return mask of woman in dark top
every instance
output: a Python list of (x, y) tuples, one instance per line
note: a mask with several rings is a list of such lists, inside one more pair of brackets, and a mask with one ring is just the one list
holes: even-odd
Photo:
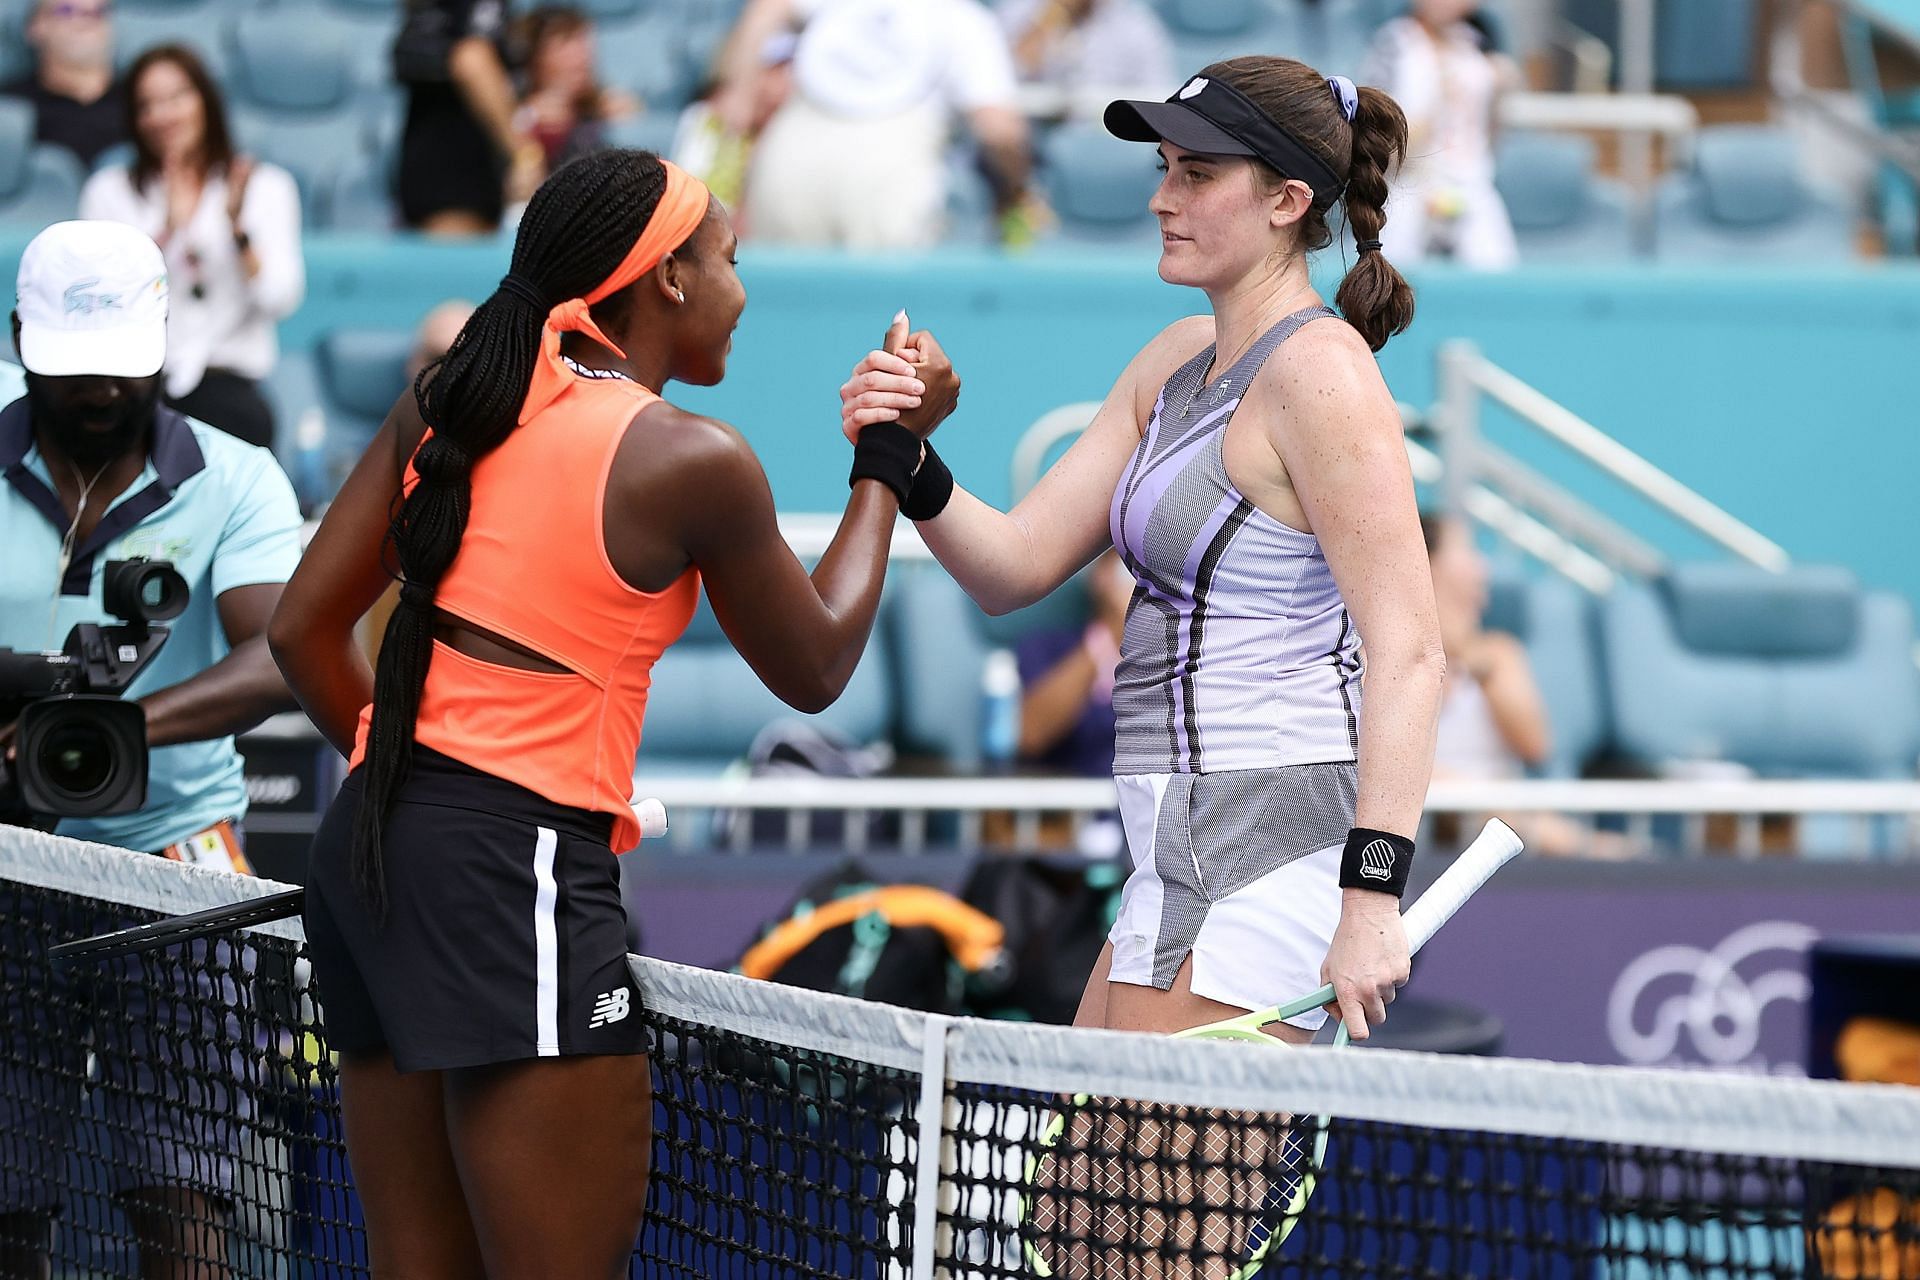
[(410, 91), (399, 166), (398, 195), (404, 223), (411, 228), (439, 235), (484, 235), (497, 230), (507, 205), (523, 203), (546, 175), (545, 149), (515, 125), (517, 98), (501, 45), (508, 24), (504, 0), (411, 0), (408, 16), (394, 50), (396, 76)]

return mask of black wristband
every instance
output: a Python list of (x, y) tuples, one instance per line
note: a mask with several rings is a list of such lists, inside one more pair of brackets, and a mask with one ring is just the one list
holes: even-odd
[(911, 491), (901, 506), (902, 514), (915, 521), (929, 520), (939, 515), (950, 501), (954, 486), (952, 475), (929, 441), (924, 443), (924, 459), (913, 479)]
[(903, 509), (913, 485), (914, 472), (921, 459), (922, 442), (913, 432), (896, 422), (882, 422), (870, 425), (861, 430), (856, 443), (849, 481), (850, 486), (862, 479), (878, 479), (892, 490)]
[(1375, 890), (1391, 894), (1397, 898), (1404, 894), (1415, 853), (1415, 846), (1412, 840), (1384, 831), (1355, 827), (1350, 830), (1343, 852), (1339, 880), (1340, 887)]

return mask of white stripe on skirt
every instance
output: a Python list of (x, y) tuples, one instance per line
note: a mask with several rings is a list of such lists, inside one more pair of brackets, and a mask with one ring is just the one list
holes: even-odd
[(559, 1056), (558, 1010), (558, 944), (555, 917), (557, 886), (554, 875), (554, 863), (557, 839), (554, 829), (538, 826), (533, 865), (536, 887), (533, 924), (536, 946), (536, 1050), (538, 1057)]

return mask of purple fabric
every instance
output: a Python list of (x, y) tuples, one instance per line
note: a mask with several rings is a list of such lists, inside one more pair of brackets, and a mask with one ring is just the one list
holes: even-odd
[[(1090, 698), (1074, 728), (1046, 754), (1022, 762), (1075, 775), (1104, 777), (1111, 775), (1114, 757), (1115, 717), (1110, 695)], [(1026, 634), (1014, 647), (1023, 686), (1029, 686), (1049, 672), (1081, 645), (1083, 631), (1064, 629), (1044, 629)]]

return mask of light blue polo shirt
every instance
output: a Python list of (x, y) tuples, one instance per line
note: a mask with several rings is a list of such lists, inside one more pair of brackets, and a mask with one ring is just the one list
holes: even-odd
[[(300, 516), (292, 488), (270, 452), (162, 407), (143, 473), (112, 503), (89, 539), (77, 545), (64, 582), (57, 577), (60, 546), (69, 521), (52, 489), (48, 468), (34, 444), (22, 370), (12, 364), (0, 365), (0, 601), (0, 645), (20, 650), (57, 650), (77, 622), (112, 623), (101, 602), (105, 562), (139, 556), (170, 560), (190, 585), (190, 605), (168, 624), (171, 634), (157, 656), (122, 696), (134, 699), (181, 682), (211, 666), (229, 652), (216, 605), (221, 593), (245, 585), (286, 582), (300, 555)], [(59, 824), (59, 834), (147, 851), (157, 851), (223, 819), (243, 817), (247, 801), (241, 762), (231, 737), (152, 750), (147, 804), (137, 813)]]

